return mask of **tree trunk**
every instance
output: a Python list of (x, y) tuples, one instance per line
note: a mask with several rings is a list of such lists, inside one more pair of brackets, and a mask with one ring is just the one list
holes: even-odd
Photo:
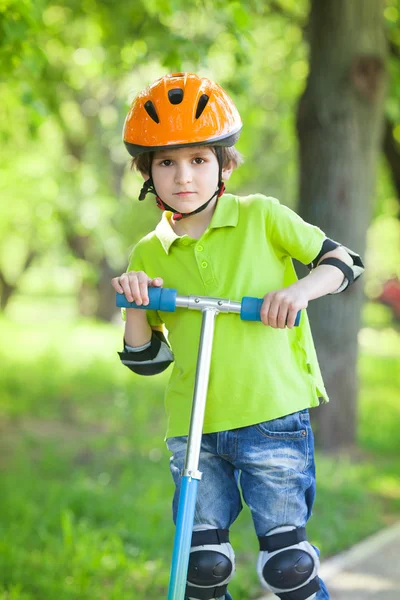
[(119, 274), (115, 269), (111, 267), (109, 263), (105, 257), (103, 257), (99, 265), (100, 276), (97, 288), (98, 294), (98, 301), (96, 313), (96, 318), (106, 321), (111, 321), (118, 310), (116, 307), (116, 294), (114, 289), (111, 284), (111, 279)]
[(15, 291), (16, 285), (9, 284), (1, 271), (0, 274), (0, 312), (4, 312), (8, 304), (10, 299)]
[(37, 253), (33, 250), (29, 250), (25, 258), (24, 262), (18, 275), (12, 283), (8, 282), (6, 277), (4, 273), (0, 270), (0, 311), (3, 312), (5, 311), (11, 298), (16, 291), (18, 287), (19, 282), (24, 273), (28, 270), (34, 260), (37, 256)]
[[(299, 103), (297, 119), (300, 167), (300, 191), (299, 212), (304, 219), (320, 227), (327, 235), (364, 256), (367, 230), (371, 219), (377, 159), (381, 145), (386, 74), (385, 68), (386, 48), (383, 24), (383, 0), (312, 0), (308, 34), (310, 43), (310, 71), (305, 91)], [(329, 296), (310, 303), (309, 310), (314, 338), (324, 378), (331, 401), (328, 405), (315, 412), (317, 442), (322, 449), (330, 450), (354, 444), (356, 424), (357, 374), (357, 341), (363, 297), (362, 280), (339, 296)]]

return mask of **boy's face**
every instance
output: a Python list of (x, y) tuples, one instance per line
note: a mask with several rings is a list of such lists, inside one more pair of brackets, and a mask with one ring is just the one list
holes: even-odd
[[(199, 146), (185, 148), (157, 151), (154, 156), (152, 164), (152, 176), (156, 191), (160, 198), (176, 210), (185, 213), (195, 210), (211, 198), (218, 188), (218, 174), (219, 170), (217, 157), (212, 148)], [(231, 176), (232, 168), (222, 170), (222, 176), (225, 181)]]

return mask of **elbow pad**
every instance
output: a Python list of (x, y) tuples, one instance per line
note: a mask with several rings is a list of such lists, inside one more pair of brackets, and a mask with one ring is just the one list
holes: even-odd
[[(365, 269), (361, 258), (357, 253), (346, 247), (328, 238), (326, 238), (319, 253), (315, 259), (307, 266), (310, 271), (317, 266), (325, 264), (333, 266), (341, 270), (344, 276), (344, 280), (338, 289), (330, 294), (331, 295), (337, 294), (345, 290), (361, 276)], [(352, 265), (348, 265), (340, 259), (333, 257), (328, 257), (319, 262), (319, 261), (324, 254), (333, 250), (338, 247), (342, 247), (352, 259), (353, 263)]]
[(157, 331), (153, 331), (151, 340), (143, 346), (136, 348), (131, 347), (124, 344), (124, 351), (118, 353), (122, 363), (137, 374), (148, 376), (158, 374), (162, 372), (174, 361), (174, 357), (166, 339), (162, 333)]
[(340, 246), (341, 245), (337, 242), (328, 238), (327, 237), (324, 241), (320, 251), (316, 257), (314, 258), (312, 262), (307, 265), (307, 267), (310, 271), (315, 268), (318, 264), (319, 261), (322, 257), (324, 255), (328, 252), (334, 250)]

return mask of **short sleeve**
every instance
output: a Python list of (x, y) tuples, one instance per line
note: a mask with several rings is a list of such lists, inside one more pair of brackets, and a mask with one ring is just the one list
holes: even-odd
[[(140, 254), (138, 246), (135, 246), (130, 256), (128, 265), (127, 272), (132, 271), (143, 271), (147, 273), (151, 278), (152, 274), (147, 271), (144, 264)], [(160, 326), (164, 324), (163, 320), (161, 319), (158, 311), (152, 310), (147, 310), (147, 319), (150, 326), (153, 327)], [(125, 309), (122, 309), (122, 316), (123, 320), (126, 320), (126, 313)]]
[(324, 232), (316, 226), (310, 224), (305, 221), (296, 213), (273, 198), (269, 198), (268, 234), (276, 250), (283, 256), (289, 256), (298, 260), (306, 265), (312, 262), (320, 251), (324, 240), (326, 236)]

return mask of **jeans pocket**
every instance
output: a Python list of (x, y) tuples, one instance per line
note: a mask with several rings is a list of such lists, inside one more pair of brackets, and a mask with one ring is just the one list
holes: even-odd
[(289, 471), (303, 473), (308, 466), (310, 446), (309, 425), (302, 420), (299, 413), (295, 413), (276, 419), (259, 423), (253, 427), (258, 436), (258, 446), (266, 456), (270, 456), (271, 463), (276, 468), (281, 468), (283, 473)]
[(307, 416), (301, 411), (272, 420), (259, 423), (254, 428), (265, 437), (280, 440), (304, 441), (308, 434), (307, 427)]

